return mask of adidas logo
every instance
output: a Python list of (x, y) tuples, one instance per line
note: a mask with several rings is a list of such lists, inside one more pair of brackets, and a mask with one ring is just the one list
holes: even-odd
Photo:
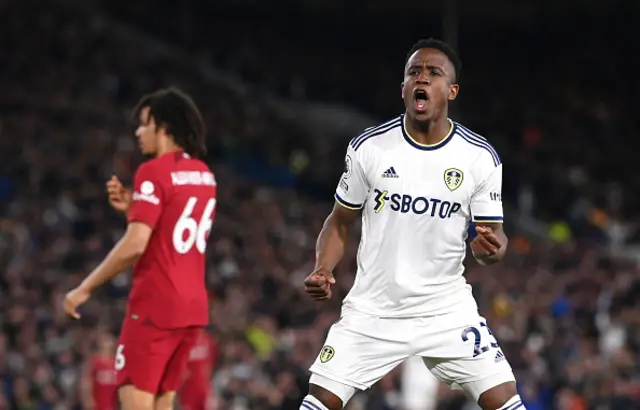
[(499, 350), (496, 355), (495, 359), (495, 363), (501, 362), (501, 361), (505, 360), (505, 356), (502, 351)]
[(399, 178), (399, 176), (396, 172), (394, 168), (395, 167), (391, 167), (381, 174), (383, 178)]

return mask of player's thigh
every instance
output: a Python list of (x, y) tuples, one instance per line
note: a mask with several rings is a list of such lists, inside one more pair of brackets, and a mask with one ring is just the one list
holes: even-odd
[(172, 355), (167, 363), (165, 370), (160, 383), (159, 393), (164, 393), (171, 392), (175, 393), (181, 386), (184, 378), (191, 350), (204, 330), (200, 327), (191, 327), (189, 328), (174, 329), (173, 334), (173, 339), (175, 348)]
[[(310, 370), (314, 375), (321, 376), (325, 385), (319, 385), (342, 399), (344, 405), (349, 398), (341, 397), (336, 392), (330, 389), (336, 390), (339, 385), (328, 385), (327, 380), (358, 390), (366, 390), (383, 377), (410, 355), (407, 333), (410, 329), (409, 320), (381, 319), (353, 311), (346, 311), (338, 322), (331, 327), (328, 334), (324, 345)], [(347, 389), (352, 394), (356, 391)], [(341, 393), (346, 394), (346, 390)]]
[(154, 410), (173, 410), (175, 401), (176, 395), (175, 391), (169, 391), (156, 396)]
[(116, 354), (115, 363), (117, 374), (117, 386), (133, 385), (137, 390), (156, 395), (160, 392), (161, 383), (167, 367), (175, 351), (179, 344), (172, 330), (158, 328), (151, 323), (142, 319), (135, 320), (130, 318), (125, 318)]
[(134, 386), (129, 384), (120, 387), (118, 391), (118, 396), (121, 404), (120, 408), (123, 410), (154, 410), (155, 394), (140, 390)]
[[(476, 403), (482, 393), (502, 384), (515, 381), (513, 372), (503, 352), (487, 324), (485, 319), (478, 315), (464, 325), (457, 326), (442, 332), (434, 332), (437, 338), (437, 345), (447, 345), (447, 354), (437, 353), (439, 348), (434, 348), (432, 354), (422, 354), (425, 364), (436, 377), (456, 389), (463, 389)], [(451, 322), (456, 324), (456, 318), (451, 317)]]
[(488, 355), (484, 357), (456, 359), (436, 359), (424, 358), (426, 365), (437, 378), (450, 385), (455, 389), (464, 390), (470, 398), (477, 402), (482, 394), (498, 386), (511, 382), (515, 382), (515, 377), (511, 368), (506, 360), (500, 363), (496, 363), (492, 357)]

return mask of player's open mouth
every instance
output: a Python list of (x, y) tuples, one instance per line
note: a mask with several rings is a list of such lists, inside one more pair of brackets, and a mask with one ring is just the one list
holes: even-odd
[(422, 112), (426, 110), (426, 108), (429, 98), (427, 92), (424, 90), (419, 89), (414, 92), (415, 107), (417, 111)]

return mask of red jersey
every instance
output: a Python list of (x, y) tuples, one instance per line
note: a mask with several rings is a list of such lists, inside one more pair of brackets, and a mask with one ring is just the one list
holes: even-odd
[(158, 327), (168, 329), (193, 326), (203, 326), (208, 324), (208, 299), (205, 281), (205, 253), (207, 241), (213, 222), (216, 206), (216, 181), (214, 175), (205, 163), (181, 152), (171, 152), (149, 161), (140, 166), (135, 174), (132, 201), (128, 216), (128, 222), (142, 222), (154, 229), (145, 251), (134, 267), (133, 280), (128, 311), (128, 315), (135, 319), (149, 319)]
[(114, 359), (111, 357), (106, 357), (97, 355), (91, 359), (89, 375), (91, 379), (93, 401), (95, 405), (95, 410), (113, 410), (117, 409), (117, 395), (116, 372), (114, 366)]

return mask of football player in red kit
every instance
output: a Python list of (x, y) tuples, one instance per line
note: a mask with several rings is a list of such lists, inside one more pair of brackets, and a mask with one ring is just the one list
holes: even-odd
[(115, 357), (120, 400), (125, 410), (172, 410), (176, 391), (181, 386), (190, 350), (208, 322), (208, 298), (205, 283), (205, 250), (216, 207), (216, 181), (212, 172), (201, 159), (205, 155), (204, 127), (199, 110), (189, 96), (174, 88), (168, 88), (143, 97), (135, 110), (138, 126), (136, 132), (142, 152), (153, 158), (140, 166), (135, 174), (133, 191), (126, 190), (115, 176), (107, 184), (110, 204), (117, 210), (127, 215), (128, 224), (126, 232), (102, 263), (77, 287), (65, 296), (64, 306), (69, 315), (79, 319), (77, 308), (85, 302), (97, 288), (135, 263), (128, 307)]
[(114, 357), (116, 344), (113, 336), (103, 332), (98, 338), (96, 351), (89, 359), (85, 367), (81, 382), (81, 397), (83, 409), (90, 410), (115, 410), (118, 408), (116, 390), (117, 386), (116, 377), (116, 373), (114, 367)]
[(211, 382), (213, 371), (216, 366), (219, 353), (218, 346), (212, 336), (207, 332), (203, 332), (198, 340), (191, 350), (184, 381), (179, 391), (178, 396), (181, 410), (214, 410)]

